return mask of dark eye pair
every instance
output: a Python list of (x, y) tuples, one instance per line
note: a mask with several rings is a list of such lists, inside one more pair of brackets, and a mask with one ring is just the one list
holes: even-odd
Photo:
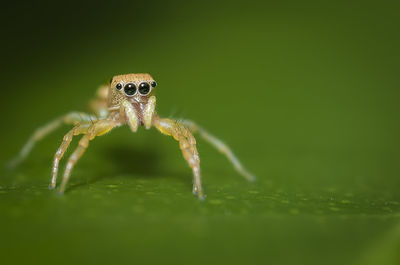
[[(124, 91), (127, 96), (132, 96), (136, 94), (137, 89), (135, 84), (131, 83), (127, 83), (124, 87)], [(147, 95), (150, 91), (150, 87), (149, 83), (145, 82), (143, 82), (139, 84), (139, 88), (138, 89), (140, 94), (143, 95)], [(120, 83), (119, 82), (116, 86), (117, 89), (120, 90), (122, 89), (123, 85)], [(156, 87), (156, 82), (154, 81), (151, 82), (151, 87)]]

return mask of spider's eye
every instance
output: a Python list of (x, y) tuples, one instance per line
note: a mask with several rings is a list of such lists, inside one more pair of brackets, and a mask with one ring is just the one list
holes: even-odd
[(154, 81), (153, 82), (152, 80), (151, 85), (154, 89), (157, 85), (158, 84)]
[(120, 90), (122, 89), (122, 84), (120, 83), (119, 82), (116, 86), (117, 89)]
[(125, 85), (124, 90), (126, 95), (131, 96), (135, 94), (136, 92), (136, 87), (133, 83), (129, 83)]
[(142, 95), (147, 95), (150, 91), (150, 85), (146, 82), (144, 82), (140, 84), (139, 87), (139, 93)]

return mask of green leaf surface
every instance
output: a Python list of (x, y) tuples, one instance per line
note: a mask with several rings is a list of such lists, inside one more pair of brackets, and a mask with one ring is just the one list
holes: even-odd
[[(0, 252), (2, 264), (335, 264), (400, 264), (400, 169), (399, 80), (397, 68), (399, 53), (398, 16), (396, 9), (370, 4), (345, 3), (326, 6), (320, 3), (261, 4), (211, 3), (185, 4), (159, 2), (129, 6), (137, 16), (134, 21), (124, 17), (111, 18), (109, 13), (122, 14), (99, 2), (95, 12), (87, 12), (94, 7), (83, 4), (78, 8), (68, 4), (57, 15), (50, 9), (20, 9), (21, 19), (9, 25), (8, 33), (15, 38), (14, 44), (2, 43), (10, 52), (3, 61), (8, 63), (0, 110), (3, 114), (0, 156), (2, 166), (16, 154), (29, 136), (37, 127), (71, 110), (85, 110), (85, 104), (94, 95), (97, 86), (116, 73), (149, 72), (157, 81), (157, 110), (161, 116), (192, 119), (228, 144), (247, 168), (258, 177), (257, 183), (249, 183), (236, 172), (225, 158), (199, 137), (198, 142), (206, 201), (199, 201), (192, 193), (191, 172), (180, 152), (178, 144), (170, 137), (142, 128), (134, 135), (127, 127), (121, 127), (92, 141), (87, 151), (75, 168), (64, 197), (48, 189), (53, 156), (69, 126), (64, 126), (37, 144), (29, 158), (19, 167), (13, 170), (2, 168), (0, 178)], [(50, 14), (51, 21), (29, 18)], [(78, 143), (75, 139), (65, 157), (69, 156)], [(76, 20), (68, 19), (71, 12), (77, 16)]]

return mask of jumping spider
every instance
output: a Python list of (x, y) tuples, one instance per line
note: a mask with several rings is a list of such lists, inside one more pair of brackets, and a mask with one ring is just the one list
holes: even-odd
[(196, 140), (192, 134), (197, 132), (207, 141), (227, 157), (238, 172), (251, 182), (256, 178), (246, 171), (227, 145), (222, 142), (191, 121), (178, 121), (167, 118), (160, 118), (155, 110), (156, 102), (154, 91), (157, 84), (149, 74), (128, 74), (114, 76), (108, 85), (103, 86), (98, 89), (97, 96), (90, 104), (91, 108), (95, 113), (95, 115), (77, 112), (72, 112), (59, 118), (36, 130), (19, 154), (12, 162), (14, 166), (24, 160), (30, 152), (36, 142), (44, 137), (64, 123), (75, 125), (65, 136), (54, 157), (50, 189), (55, 189), (59, 163), (72, 140), (73, 136), (84, 135), (80, 140), (78, 146), (69, 158), (58, 193), (63, 194), (65, 190), (73, 168), (88, 146), (90, 141), (96, 137), (105, 134), (114, 128), (127, 124), (133, 132), (136, 132), (139, 126), (144, 126), (147, 130), (154, 126), (162, 133), (171, 136), (179, 142), (180, 148), (184, 157), (193, 171), (193, 192), (200, 199), (204, 199), (200, 173), (200, 161), (196, 145)]

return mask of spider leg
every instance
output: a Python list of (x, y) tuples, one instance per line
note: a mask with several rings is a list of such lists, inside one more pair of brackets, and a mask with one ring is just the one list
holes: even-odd
[(245, 177), (248, 181), (253, 182), (256, 180), (256, 177), (245, 169), (239, 160), (234, 154), (230, 148), (223, 142), (202, 128), (200, 127), (192, 121), (188, 120), (185, 120), (181, 122), (189, 127), (192, 132), (194, 133), (198, 132), (200, 136), (214, 147), (220, 152), (225, 155), (232, 164), (238, 173)]
[(72, 129), (64, 136), (62, 144), (60, 146), (54, 156), (54, 159), (52, 171), (52, 177), (51, 182), (49, 187), (51, 190), (55, 188), (58, 173), (59, 163), (70, 144), (74, 136), (86, 133), (88, 129), (91, 124), (85, 123), (87, 124), (79, 124), (77, 125)]
[(39, 128), (34, 132), (16, 157), (9, 162), (8, 166), (12, 168), (17, 166), (26, 159), (36, 143), (55, 130), (60, 127), (63, 123), (68, 124), (76, 124), (80, 122), (84, 122), (98, 119), (91, 115), (85, 113), (75, 112), (71, 112), (52, 121), (42, 127)]
[(169, 119), (160, 119), (157, 115), (153, 119), (153, 125), (162, 133), (166, 135), (172, 136), (175, 140), (179, 141), (181, 151), (186, 161), (187, 161), (193, 172), (193, 192), (201, 201), (205, 198), (201, 182), (200, 169), (200, 160), (196, 146), (196, 141), (194, 137), (188, 128), (183, 124), (177, 121)]
[(112, 129), (117, 125), (114, 121), (108, 120), (98, 120), (92, 124), (87, 129), (86, 133), (80, 140), (78, 146), (69, 158), (64, 173), (62, 182), (60, 187), (59, 194), (63, 194), (65, 190), (73, 168), (77, 162), (81, 157), (84, 153), (88, 147), (90, 141), (94, 139), (96, 136), (100, 136), (108, 132)]

